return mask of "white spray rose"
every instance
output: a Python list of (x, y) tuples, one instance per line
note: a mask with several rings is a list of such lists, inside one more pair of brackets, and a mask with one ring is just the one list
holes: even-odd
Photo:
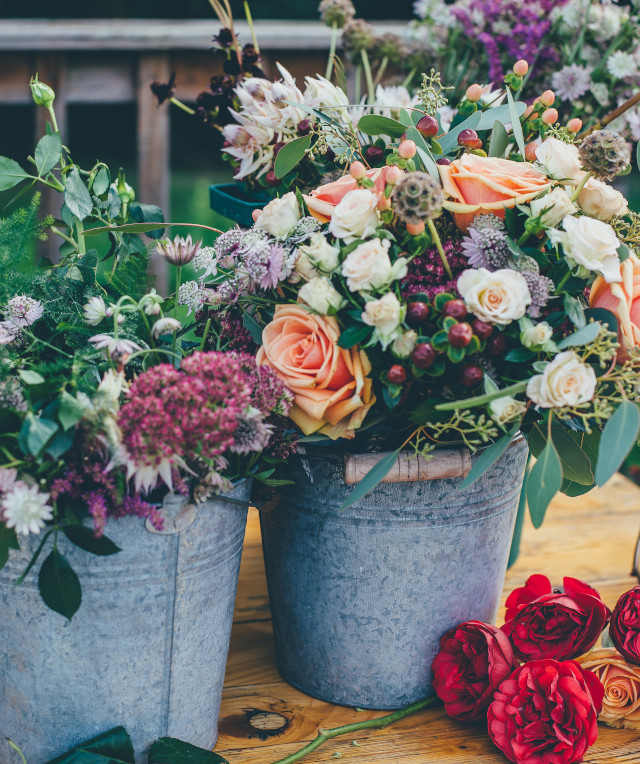
[(545, 320), (540, 323), (526, 327), (521, 333), (521, 340), (523, 345), (530, 349), (542, 349), (545, 345), (551, 341), (553, 333), (553, 329)]
[(295, 263), (293, 272), (288, 279), (290, 283), (298, 283), (301, 279), (307, 281), (312, 279), (321, 275), (311, 262), (305, 253), (299, 250)]
[(300, 246), (299, 250), (308, 260), (311, 264), (320, 270), (327, 273), (331, 273), (338, 267), (340, 251), (339, 247), (331, 246), (321, 233), (316, 233), (307, 245)]
[(365, 238), (375, 233), (379, 223), (379, 214), (377, 209), (378, 199), (377, 195), (366, 189), (356, 189), (346, 193), (344, 197), (334, 209), (332, 215), (329, 227), (330, 232), (337, 238), (343, 239), (347, 244), (359, 238)]
[(625, 215), (628, 211), (627, 201), (622, 193), (613, 187), (594, 177), (590, 177), (586, 182), (578, 197), (578, 202), (583, 211), (592, 217), (602, 221), (607, 221), (616, 216)]
[(579, 157), (578, 148), (572, 144), (567, 144), (555, 138), (551, 137), (544, 140), (536, 150), (536, 158), (545, 169), (550, 177), (559, 180), (569, 179), (574, 180), (582, 170), (582, 166)]
[(396, 295), (392, 292), (389, 292), (379, 299), (367, 302), (361, 316), (364, 323), (375, 328), (375, 334), (380, 341), (384, 349), (396, 337), (398, 328), (402, 320), (404, 311)]
[(347, 280), (347, 285), (350, 291), (370, 291), (379, 289), (389, 284), (394, 280), (404, 277), (407, 271), (407, 266), (405, 258), (399, 258), (392, 266), (389, 254), (390, 241), (375, 238), (358, 245), (345, 259), (342, 265), (342, 274)]
[(546, 366), (542, 374), (536, 375), (529, 380), (526, 390), (526, 394), (535, 404), (544, 408), (559, 408), (567, 406), (576, 406), (591, 401), (594, 397), (596, 385), (596, 376), (592, 367), (585, 364), (573, 350), (567, 350), (558, 354), (555, 359)]
[(552, 228), (558, 225), (564, 217), (577, 211), (577, 207), (571, 200), (569, 195), (565, 189), (560, 187), (556, 187), (549, 193), (530, 202), (530, 206), (533, 218), (540, 216), (541, 225), (545, 228)]
[(464, 300), (468, 310), (481, 320), (490, 323), (504, 325), (523, 317), (532, 300), (526, 281), (522, 274), (511, 269), (500, 269), (492, 273), (483, 267), (477, 270), (471, 269), (465, 270), (458, 279), (457, 288)]
[(608, 283), (619, 282), (621, 278), (619, 257), (617, 253), (620, 243), (612, 227), (605, 222), (585, 216), (567, 216), (562, 223), (565, 231), (550, 230), (548, 235), (551, 242), (562, 245), (565, 257), (570, 267), (580, 266), (588, 271), (592, 271), (601, 274)]
[(526, 407), (525, 403), (510, 396), (504, 396), (492, 401), (488, 405), (488, 409), (491, 417), (497, 424), (502, 425), (515, 420), (523, 413)]
[(266, 205), (254, 226), (257, 229), (262, 230), (281, 240), (287, 237), (300, 219), (300, 213), (296, 196), (294, 192), (289, 192), (282, 197), (274, 199)]
[(394, 355), (400, 358), (405, 358), (409, 357), (414, 348), (417, 343), (418, 336), (416, 331), (412, 330), (409, 330), (404, 332), (395, 339), (391, 347), (391, 350)]
[(322, 315), (328, 315), (331, 309), (335, 311), (339, 310), (346, 302), (334, 287), (329, 279), (323, 276), (319, 276), (312, 279), (303, 285), (299, 291), (299, 297), (313, 310)]

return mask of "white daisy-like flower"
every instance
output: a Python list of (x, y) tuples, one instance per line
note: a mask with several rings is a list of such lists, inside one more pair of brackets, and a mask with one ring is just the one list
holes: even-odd
[(88, 339), (95, 345), (96, 349), (105, 349), (110, 357), (129, 355), (135, 351), (140, 349), (139, 345), (131, 340), (124, 338), (117, 338), (108, 334), (98, 334)]
[(5, 524), (9, 528), (15, 528), (16, 533), (23, 535), (40, 532), (47, 521), (53, 519), (52, 508), (48, 503), (50, 494), (40, 492), (37, 486), (33, 485), (29, 486), (22, 481), (16, 481), (8, 492), (4, 494), (0, 503)]
[(589, 91), (591, 84), (591, 75), (589, 69), (583, 66), (575, 64), (566, 66), (552, 75), (551, 82), (552, 87), (557, 96), (562, 100), (575, 101)]
[(156, 338), (165, 334), (173, 334), (182, 328), (181, 322), (174, 318), (170, 317), (164, 317), (155, 322), (151, 330), (152, 335)]
[(43, 316), (44, 309), (41, 303), (37, 300), (26, 295), (16, 295), (7, 302), (6, 309), (6, 318), (8, 322), (18, 327), (26, 327), (31, 325)]
[(84, 307), (84, 318), (86, 323), (93, 326), (97, 325), (108, 316), (107, 310), (108, 310), (103, 298), (99, 296), (93, 296)]
[(632, 54), (622, 51), (616, 51), (608, 58), (606, 66), (607, 70), (611, 76), (617, 79), (623, 79), (638, 73), (638, 66)]

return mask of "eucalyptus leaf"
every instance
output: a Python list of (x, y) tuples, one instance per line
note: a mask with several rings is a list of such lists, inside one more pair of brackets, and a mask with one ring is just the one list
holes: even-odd
[(340, 508), (339, 512), (345, 511), (375, 488), (384, 478), (392, 468), (397, 459), (400, 452), (400, 447), (394, 451), (387, 454), (377, 463), (351, 491)]
[(369, 136), (386, 135), (394, 138), (398, 138), (406, 132), (407, 126), (396, 120), (384, 116), (369, 114), (361, 117), (357, 126), (359, 131)]
[(36, 456), (42, 452), (47, 444), (55, 435), (59, 429), (57, 423), (44, 417), (36, 417), (30, 413), (24, 423), (27, 424), (26, 443), (28, 451), (31, 455)]
[(229, 762), (218, 754), (208, 750), (197, 747), (189, 743), (168, 737), (164, 737), (157, 740), (151, 747), (148, 757), (148, 764), (229, 764)]
[(488, 152), (488, 157), (503, 157), (506, 149), (509, 144), (509, 136), (503, 124), (499, 121), (495, 121), (493, 127), (491, 134)]
[(282, 147), (278, 153), (274, 165), (274, 170), (276, 177), (282, 178), (295, 168), (304, 157), (311, 144), (312, 136), (308, 135), (293, 140)]
[(563, 304), (564, 310), (568, 317), (575, 326), (580, 329), (586, 325), (587, 321), (584, 308), (581, 302), (576, 298), (568, 294), (565, 294)]
[(482, 450), (472, 467), (470, 471), (459, 486), (459, 490), (463, 490), (469, 487), (478, 479), (487, 472), (490, 468), (502, 455), (506, 450), (513, 439), (519, 428), (520, 422), (518, 421), (509, 432), (502, 436), (493, 444)]
[(57, 165), (61, 157), (62, 149), (61, 137), (59, 132), (47, 134), (40, 139), (36, 147), (34, 157), (39, 175), (44, 176)]
[(532, 522), (535, 528), (539, 528), (542, 523), (547, 509), (553, 498), (562, 486), (563, 480), (561, 461), (552, 440), (548, 440), (533, 467), (530, 474), (527, 486), (527, 500)]
[(640, 430), (640, 410), (637, 404), (625, 399), (618, 407), (606, 424), (603, 431), (600, 443), (595, 473), (596, 484), (603, 486), (613, 475), (617, 471), (631, 449), (637, 441)]
[(469, 129), (474, 129), (478, 128), (482, 118), (482, 112), (477, 111), (473, 114), (448, 132), (448, 133), (438, 140), (445, 155), (457, 147), (457, 140), (459, 135), (462, 130)]
[(67, 391), (63, 391), (60, 397), (60, 404), (58, 408), (58, 418), (65, 431), (69, 429), (79, 422), (84, 413), (84, 407), (77, 399), (70, 395)]
[(584, 311), (585, 319), (587, 320), (591, 319), (605, 326), (608, 330), (617, 335), (618, 333), (618, 321), (615, 315), (610, 311), (603, 308), (588, 308)]
[(598, 336), (602, 328), (601, 324), (597, 322), (593, 322), (584, 326), (572, 334), (566, 337), (557, 343), (558, 350), (563, 350), (567, 348), (582, 346), (591, 342)]
[[(586, 486), (594, 486), (594, 476), (591, 458), (581, 447), (575, 438), (561, 425), (553, 424), (552, 429), (552, 438), (562, 465), (563, 479)], [(531, 452), (534, 457), (538, 457), (546, 446), (548, 433), (545, 428), (536, 423), (529, 434), (528, 441)]]
[(54, 547), (43, 563), (38, 576), (38, 585), (41, 596), (46, 605), (51, 609), (70, 620), (77, 611), (81, 603), (81, 586), (77, 575), (65, 557)]
[[(480, 122), (475, 129), (479, 131), (487, 130), (492, 128), (496, 121), (500, 121), (504, 125), (512, 122), (512, 112), (508, 104), (489, 108), (482, 112), (477, 112), (481, 114)], [(517, 100), (514, 105), (518, 117), (522, 116), (526, 108), (526, 103)]]
[(510, 89), (507, 85), (506, 91), (510, 117), (511, 121), (513, 135), (522, 157), (525, 157), (525, 147), (522, 126), (520, 122), (520, 117)]
[(80, 175), (78, 168), (74, 166), (67, 176), (66, 179), (64, 195), (65, 204), (74, 216), (81, 221), (90, 215), (93, 208), (93, 204), (90, 193)]
[(23, 180), (33, 177), (25, 172), (16, 161), (7, 157), (0, 156), (0, 191), (11, 189)]
[(65, 432), (60, 430), (51, 441), (47, 444), (45, 452), (55, 459), (59, 459), (64, 454), (72, 447), (75, 433), (73, 431)]
[(109, 556), (120, 552), (121, 548), (116, 545), (112, 540), (105, 536), (95, 536), (94, 532), (91, 528), (81, 525), (69, 525), (62, 528), (63, 532), (72, 543), (90, 553), (99, 556)]

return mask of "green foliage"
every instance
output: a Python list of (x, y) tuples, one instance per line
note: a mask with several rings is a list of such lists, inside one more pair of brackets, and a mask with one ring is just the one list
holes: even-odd
[(119, 726), (89, 740), (82, 743), (56, 759), (52, 760), (47, 764), (76, 764), (80, 762), (84, 764), (135, 764), (134, 751), (130, 737), (123, 727)]
[[(45, 236), (44, 231), (47, 221), (39, 221), (38, 216), (40, 200), (40, 193), (35, 193), (28, 206), (16, 210), (8, 217), (0, 220), (0, 302), (3, 302), (21, 290), (21, 284), (28, 274), (34, 272), (34, 241)], [(12, 284), (8, 280), (8, 275), (12, 275)]]
[(151, 746), (148, 760), (149, 764), (228, 764), (227, 760), (223, 758), (218, 754), (195, 746), (177, 739), (168, 737), (162, 737)]

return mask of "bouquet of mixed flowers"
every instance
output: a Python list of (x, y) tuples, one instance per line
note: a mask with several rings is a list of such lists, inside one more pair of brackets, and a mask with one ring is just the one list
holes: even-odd
[[(387, 135), (381, 168), (369, 168), (357, 133), (341, 131), (330, 115), (317, 114), (328, 130), (339, 132), (353, 159), (349, 174), (306, 195), (290, 192), (266, 205), (250, 231), (231, 230), (217, 240), (212, 261), (192, 289), (209, 290), (206, 303), (226, 321), (243, 321), (257, 347), (257, 363), (272, 368), (295, 394), (290, 416), (308, 438), (353, 438), (366, 430), (375, 431), (391, 451), (351, 493), (350, 504), (372, 488), (407, 445), (426, 458), (434, 448), (461, 443), (473, 450), (488, 445), (462, 485), (469, 485), (500, 456), (520, 429), (537, 459), (529, 479), (528, 500), (537, 525), (557, 490), (577, 496), (606, 481), (636, 441), (640, 427), (638, 376), (640, 368), (637, 282), (640, 276), (638, 215), (629, 211), (624, 197), (607, 183), (630, 166), (630, 147), (620, 135), (605, 129), (577, 137), (575, 125), (560, 127), (543, 102), (527, 107), (506, 90), (507, 105), (497, 108), (480, 108), (448, 132), (440, 133), (439, 110), (447, 101), (438, 75), (432, 73), (418, 109), (400, 111), (399, 120), (373, 115), (362, 117), (359, 128)], [(519, 61), (510, 81), (518, 88), (527, 65)]]
[[(36, 81), (33, 96), (50, 110), (53, 126), (36, 146), (31, 174), (10, 158), (0, 157), (0, 188), (8, 189), (26, 180), (58, 189), (64, 196), (61, 219), (37, 222), (37, 196), (29, 207), (0, 222), (0, 260), (5, 278), (0, 288), (0, 568), (27, 535), (45, 533), (24, 575), (30, 570), (51, 537), (52, 548), (44, 561), (38, 583), (45, 603), (70, 618), (80, 605), (80, 586), (58, 546), (61, 535), (92, 554), (112, 554), (120, 550), (104, 534), (109, 519), (136, 514), (161, 529), (163, 520), (157, 505), (168, 491), (176, 490), (192, 501), (201, 502), (213, 493), (230, 490), (232, 481), (248, 476), (277, 484), (273, 467), (290, 448), (286, 416), (293, 397), (271, 369), (257, 367), (253, 355), (227, 351), (223, 340), (205, 330), (201, 337), (194, 332), (194, 321), (180, 304), (180, 289), (173, 300), (165, 300), (149, 285), (146, 246), (138, 234), (163, 227), (161, 210), (134, 202), (134, 192), (122, 176), (113, 182), (104, 163), (87, 172), (74, 163), (55, 126), (52, 91)], [(160, 253), (178, 272), (201, 251), (189, 238), (158, 241)], [(62, 238), (61, 260), (53, 266), (45, 260), (33, 268), (32, 238), (48, 231)], [(98, 229), (108, 234), (110, 247), (102, 255), (87, 246)]]

